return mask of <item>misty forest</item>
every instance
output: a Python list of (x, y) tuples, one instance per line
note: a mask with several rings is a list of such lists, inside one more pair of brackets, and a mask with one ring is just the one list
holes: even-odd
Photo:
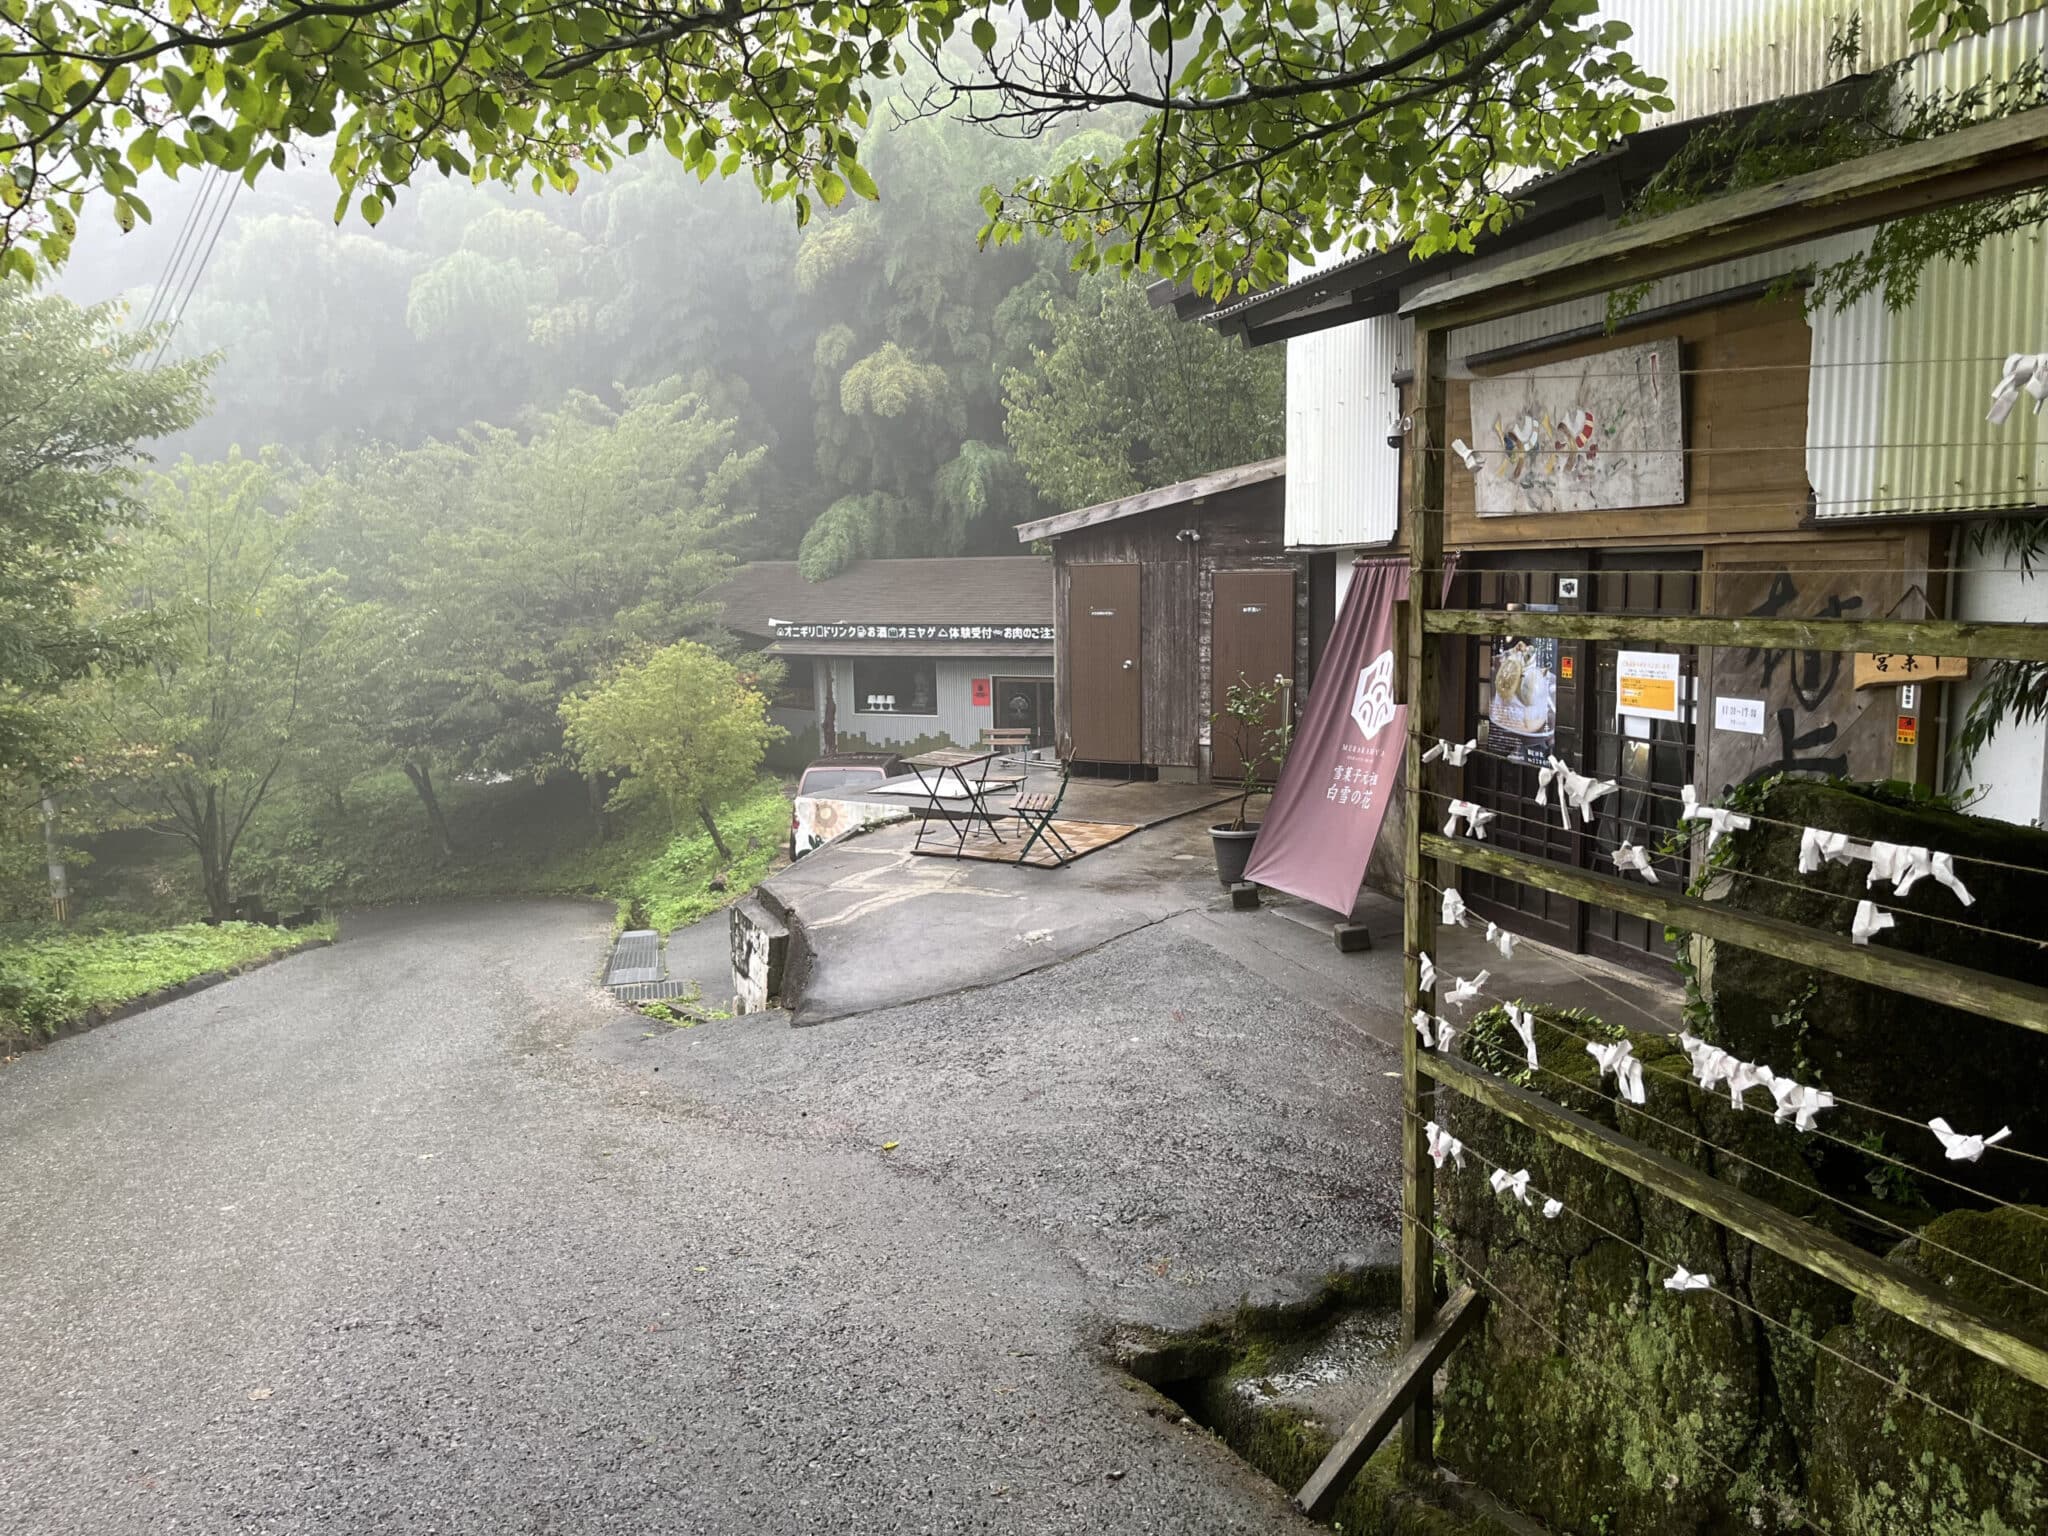
[[(295, 914), (345, 903), (540, 889), (601, 894), (662, 927), (716, 906), (722, 889), (765, 872), (788, 816), (772, 731), (722, 744), (688, 807), (642, 787), (589, 745), (594, 706), (652, 666), (717, 673), (704, 697), (755, 719), (779, 679), (721, 632), (701, 595), (740, 561), (794, 558), (814, 581), (864, 558), (1019, 553), (1013, 524), (1280, 451), (1282, 362), (1173, 319), (1122, 276), (1079, 273), (1057, 239), (981, 246), (982, 189), (1083, 151), (1094, 130), (1053, 143), (1010, 138), (940, 115), (875, 133), (867, 156), (878, 193), (797, 223), (789, 207), (655, 153), (582, 178), (571, 196), (430, 178), (377, 220), (335, 222), (327, 169), (300, 165), (251, 185), (201, 168), (159, 188), (150, 226), (77, 249), (54, 283), (0, 285), (0, 398), (48, 402), (0, 426), (0, 451), (31, 474), (0, 490), (11, 538), (62, 545), (88, 600), (31, 615), (62, 634), (41, 677), (7, 702), (4, 918), (25, 934), (50, 916), (50, 860), (63, 864), (73, 926), (103, 929)], [(31, 532), (29, 502), (65, 523)]]

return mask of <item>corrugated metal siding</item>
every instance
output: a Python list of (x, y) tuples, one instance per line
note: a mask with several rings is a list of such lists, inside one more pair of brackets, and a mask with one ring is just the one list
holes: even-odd
[[(2048, 347), (2042, 296), (2048, 289), (2048, 226), (1987, 243), (1973, 264), (1943, 263), (1924, 272), (1916, 301), (1895, 315), (1873, 294), (1840, 311), (1813, 315), (1815, 368), (1808, 433), (1809, 469), (1821, 519), (1889, 513), (1963, 512), (2048, 503), (2048, 417), (2034, 418), (2023, 405), (1999, 428), (1983, 419), (2006, 353)], [(2039, 10), (1914, 63), (1911, 79), (1918, 90), (1957, 88), (2007, 72), (2048, 49), (2048, 11)], [(1827, 243), (1826, 256), (1835, 259), (1867, 246), (1867, 234)]]
[(1402, 335), (1413, 328), (1389, 315), (1358, 322), (1290, 340), (1287, 344), (1287, 460), (1285, 539), (1290, 547), (1379, 544), (1392, 540), (1397, 526), (1400, 453), (1387, 442), (1398, 415), (1398, 394), (1391, 377), (1402, 364)]
[[(1607, 0), (1602, 13), (1628, 23), (1634, 32), (1626, 51), (1668, 82), (1675, 110), (1654, 120), (1680, 120), (1819, 88), (1842, 76), (1841, 67), (1829, 68), (1829, 48), (1855, 18), (1861, 18), (1858, 70), (1873, 70), (1909, 56), (1919, 47), (1907, 34), (1911, 0), (1679, 0)], [(2041, 10), (2048, 0), (1992, 0), (1989, 13), (2000, 22)]]

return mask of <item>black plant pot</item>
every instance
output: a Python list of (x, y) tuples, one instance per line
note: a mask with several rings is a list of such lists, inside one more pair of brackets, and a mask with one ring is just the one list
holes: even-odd
[(1224, 824), (1212, 826), (1211, 833), (1219, 882), (1227, 888), (1241, 883), (1260, 824), (1251, 823), (1240, 829)]

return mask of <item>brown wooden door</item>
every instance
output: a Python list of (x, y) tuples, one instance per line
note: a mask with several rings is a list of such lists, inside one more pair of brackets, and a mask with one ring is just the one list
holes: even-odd
[(1143, 761), (1140, 722), (1142, 680), (1139, 607), (1140, 567), (1135, 563), (1070, 565), (1067, 609), (1071, 727), (1070, 757), (1087, 762), (1136, 763)]
[[(1290, 570), (1215, 571), (1213, 578), (1212, 643), (1210, 710), (1212, 717), (1224, 710), (1232, 684), (1243, 681), (1259, 687), (1277, 676), (1294, 680), (1294, 573)], [(1212, 776), (1218, 780), (1237, 780), (1244, 768), (1242, 749), (1233, 721), (1224, 720), (1212, 725)], [(1275, 727), (1292, 698), (1284, 697), (1269, 712), (1266, 727)]]

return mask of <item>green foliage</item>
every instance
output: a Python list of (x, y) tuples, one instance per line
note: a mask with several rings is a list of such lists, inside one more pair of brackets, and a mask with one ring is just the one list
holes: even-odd
[(198, 856), (207, 911), (217, 920), (231, 914), (233, 861), (243, 834), (284, 768), (295, 741), (311, 665), (337, 603), (334, 581), (296, 568), (309, 520), (305, 488), (275, 456), (252, 461), (236, 456), (216, 466), (187, 463), (152, 487), (152, 520), (137, 543), (128, 608), (155, 619), (165, 641), (151, 663), (113, 678), (92, 700), (94, 789), (120, 814), (185, 841)]
[[(1653, 217), (1706, 199), (1823, 168), (1887, 148), (1940, 136), (1973, 123), (2048, 106), (2048, 72), (2038, 60), (2025, 60), (2008, 72), (1960, 87), (1919, 90), (1909, 84), (1907, 63), (1858, 75), (1859, 30), (1853, 23), (1830, 46), (1831, 60), (1852, 73), (1827, 94), (1770, 101), (1743, 119), (1712, 121), (1698, 129), (1631, 205), (1630, 219)], [(1894, 313), (1914, 302), (1925, 270), (1942, 261), (1973, 265), (1990, 242), (2048, 220), (2048, 195), (2032, 192), (1969, 202), (1881, 225), (1871, 235), (1866, 248), (1815, 270), (1806, 291), (1807, 307), (1839, 310), (1875, 292)], [(1944, 41), (1988, 29), (1989, 19), (1981, 4), (1921, 2), (1913, 13), (1914, 36), (1940, 32)], [(1610, 327), (1638, 309), (1649, 289), (1641, 286), (1615, 292), (1609, 299)]]
[(669, 643), (708, 618), (698, 596), (731, 565), (720, 545), (750, 509), (765, 450), (740, 446), (736, 424), (676, 379), (628, 395), (622, 410), (578, 395), (522, 433), (485, 427), (405, 453), (360, 455), (327, 475), (316, 549), (349, 576), (351, 594), (364, 600), (333, 633), (323, 674), (324, 717), (351, 723), (372, 759), (408, 763), (431, 778), (436, 769), (541, 775), (562, 762), (560, 701), (614, 667), (632, 648)]
[(58, 697), (64, 687), (140, 659), (154, 638), (150, 627), (89, 600), (117, 565), (121, 544), (142, 517), (137, 491), (144, 457), (137, 444), (189, 425), (203, 406), (204, 363), (149, 370), (141, 366), (162, 340), (156, 333), (126, 330), (114, 306), (82, 308), (61, 298), (32, 295), (21, 281), (0, 278), (0, 789), (19, 794), (24, 787), (69, 776), (78, 736)]
[[(616, 902), (632, 926), (677, 927), (716, 911), (764, 879), (788, 837), (789, 799), (775, 780), (756, 781), (719, 811), (719, 824), (731, 857), (722, 856), (702, 825), (673, 826), (665, 808), (651, 801), (622, 809), (599, 839), (580, 782), (562, 775), (546, 782), (450, 780), (441, 791), (455, 851), (447, 854), (419, 834), (411, 811), (415, 790), (399, 772), (386, 770), (354, 781), (339, 811), (326, 798), (299, 787), (268, 806), (251, 829), (241, 880), (275, 906), (363, 906), (483, 897), (580, 896)], [(105, 900), (141, 905), (148, 870), (95, 870)]]
[(1253, 685), (1240, 678), (1229, 685), (1224, 709), (1212, 716), (1212, 725), (1227, 737), (1240, 756), (1239, 794), (1231, 828), (1241, 830), (1247, 826), (1249, 801), (1261, 788), (1276, 781), (1291, 743), (1293, 723), (1288, 704), (1290, 686), (1284, 678), (1276, 676), (1271, 683)]
[(767, 699), (747, 683), (738, 669), (701, 645), (684, 640), (620, 668), (594, 690), (565, 699), (560, 707), (568, 746), (586, 774), (625, 774), (611, 801), (622, 806), (650, 796), (666, 807), (672, 826), (697, 816), (723, 852), (714, 812), (755, 780), (765, 748), (783, 732), (767, 720)]
[(897, 553), (897, 537), (910, 518), (905, 500), (879, 491), (839, 498), (825, 511), (804, 535), (798, 554), (799, 571), (808, 580), (821, 582), (860, 559), (891, 557)]
[(317, 923), (291, 930), (240, 922), (191, 924), (151, 933), (65, 933), (0, 945), (0, 1031), (45, 1038), (88, 1009), (113, 1007), (209, 973), (232, 970), (268, 956), (334, 938), (333, 923)]
[(1048, 304), (1051, 346), (1033, 348), (1029, 365), (1010, 370), (1004, 381), (1009, 439), (1029, 481), (1048, 502), (1063, 508), (1084, 506), (1281, 452), (1284, 446), (1285, 359), (1280, 349), (1248, 350), (1203, 326), (1182, 323), (1149, 303), (1141, 289), (1128, 283), (1101, 281), (1085, 285), (1078, 300)]

